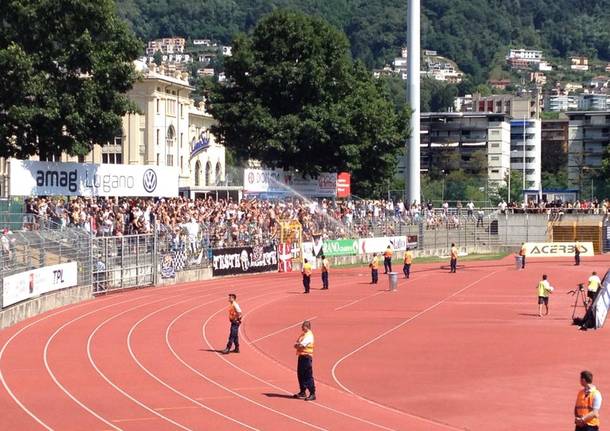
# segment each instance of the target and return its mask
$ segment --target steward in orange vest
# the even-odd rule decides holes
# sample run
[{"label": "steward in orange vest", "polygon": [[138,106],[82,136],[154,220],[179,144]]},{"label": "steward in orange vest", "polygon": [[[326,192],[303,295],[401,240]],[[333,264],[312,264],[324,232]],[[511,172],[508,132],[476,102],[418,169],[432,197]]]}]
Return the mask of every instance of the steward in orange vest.
[{"label": "steward in orange vest", "polygon": [[228,354],[233,344],[235,347],[232,352],[239,353],[239,340],[238,335],[239,327],[241,323],[242,314],[241,309],[236,300],[236,294],[229,294],[229,300],[228,315],[230,322],[230,333],[226,348],[221,352],[224,354]]},{"label": "steward in orange vest", "polygon": [[600,422],[599,419],[599,411],[601,407],[602,399],[600,391],[592,384],[593,378],[592,373],[588,371],[582,371],[580,374],[580,383],[584,388],[578,392],[574,410],[576,431],[583,431],[598,430]]},{"label": "steward in orange vest", "polygon": [[[298,361],[297,372],[300,391],[292,397],[304,399],[306,401],[312,401],[316,399],[316,390],[313,375],[313,368],[312,364],[313,360],[314,344],[314,336],[311,330],[311,323],[308,321],[304,321],[301,328],[302,329],[302,333],[297,340],[294,346],[298,357]],[[308,397],[306,393],[307,389],[310,392]]]},{"label": "steward in orange vest", "polygon": [[375,253],[372,260],[369,264],[369,266],[371,269],[371,275],[372,279],[371,284],[377,284],[378,282],[378,270],[379,264],[377,256],[377,254]]},{"label": "steward in orange vest", "polygon": [[389,244],[383,255],[384,257],[384,274],[387,274],[388,272],[392,272],[392,260],[393,252],[390,245]]},{"label": "steward in orange vest", "polygon": [[310,286],[312,270],[312,266],[308,261],[307,259],[304,259],[303,263],[302,274],[303,279],[304,293],[308,294],[310,290]]},{"label": "steward in orange vest", "polygon": [[411,253],[410,248],[407,248],[404,257],[403,264],[404,262],[403,268],[403,272],[405,276],[406,279],[410,278],[410,270],[412,262],[413,256],[412,251]]}]

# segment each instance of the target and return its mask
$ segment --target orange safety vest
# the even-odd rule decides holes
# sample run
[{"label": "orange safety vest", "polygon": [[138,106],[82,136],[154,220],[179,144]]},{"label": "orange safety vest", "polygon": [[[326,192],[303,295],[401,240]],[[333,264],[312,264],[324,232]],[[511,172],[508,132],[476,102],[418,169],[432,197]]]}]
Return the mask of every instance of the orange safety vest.
[{"label": "orange safety vest", "polygon": [[306,263],[303,265],[302,274],[305,276],[311,276],[312,272],[312,266],[310,263]]},{"label": "orange safety vest", "polygon": [[329,266],[329,262],[325,257],[322,262],[322,272],[328,272]]},{"label": "orange safety vest", "polygon": [[239,317],[239,315],[235,308],[234,303],[233,303],[229,305],[228,310],[229,320],[232,321],[237,320]]},{"label": "orange safety vest", "polygon": [[412,254],[409,250],[409,252],[406,252],[404,256],[404,264],[411,264],[412,262]]},{"label": "orange safety vest", "polygon": [[379,265],[377,257],[374,257],[370,265],[373,270],[379,269],[378,268]]},{"label": "orange safety vest", "polygon": [[297,344],[300,344],[304,338],[307,334],[311,334],[312,340],[312,342],[306,346],[298,346],[297,349],[296,354],[299,355],[306,355],[313,356],[314,348],[313,332],[309,330],[299,336],[298,340],[297,338]]},{"label": "orange safety vest", "polygon": [[[584,389],[578,392],[575,408],[575,413],[578,417],[582,417],[590,413],[593,409],[593,399],[595,394],[599,391],[595,388],[590,391],[588,395],[586,394]],[[585,423],[590,426],[599,426],[600,421],[598,417],[588,419]]]},{"label": "orange safety vest", "polygon": [[386,251],[384,253],[384,257],[387,258],[391,258],[393,254],[393,251],[390,249],[386,249]]},{"label": "orange safety vest", "polygon": [[525,256],[526,254],[526,247],[524,246],[522,246],[519,252],[519,256]]}]

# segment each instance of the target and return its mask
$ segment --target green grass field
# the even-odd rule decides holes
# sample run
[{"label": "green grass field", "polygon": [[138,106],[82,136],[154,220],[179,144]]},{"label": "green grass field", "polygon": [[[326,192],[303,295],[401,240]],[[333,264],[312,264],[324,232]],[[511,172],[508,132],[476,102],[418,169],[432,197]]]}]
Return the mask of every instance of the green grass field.
[{"label": "green grass field", "polygon": [[[495,260],[499,260],[507,256],[510,253],[491,253],[489,254],[470,254],[466,256],[461,256],[458,258],[458,262],[470,261]],[[444,262],[448,262],[448,257],[427,256],[423,257],[414,258],[413,264],[429,263]],[[349,268],[360,267],[367,264],[365,263],[357,263],[353,264],[335,264],[334,267],[339,268]],[[402,259],[393,259],[392,264],[395,265],[402,265],[403,263]],[[381,269],[383,269],[383,258],[381,255],[379,261]]]}]

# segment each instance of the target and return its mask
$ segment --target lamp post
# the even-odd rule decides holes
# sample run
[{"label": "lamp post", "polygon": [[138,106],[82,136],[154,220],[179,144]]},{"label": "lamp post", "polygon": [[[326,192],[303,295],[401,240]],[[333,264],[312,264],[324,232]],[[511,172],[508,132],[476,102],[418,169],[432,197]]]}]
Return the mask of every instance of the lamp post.
[{"label": "lamp post", "polygon": [[444,169],[440,171],[441,172],[443,176],[442,181],[442,193],[441,204],[445,203],[444,202],[445,185],[445,181],[446,173]]},{"label": "lamp post", "polygon": [[405,166],[405,174],[406,198],[409,205],[415,201],[421,203],[420,170],[420,65],[420,0],[408,0],[408,22],[407,45],[408,50],[407,69],[408,74],[407,79],[407,98],[412,111],[410,121],[410,125],[411,135],[407,143]]}]

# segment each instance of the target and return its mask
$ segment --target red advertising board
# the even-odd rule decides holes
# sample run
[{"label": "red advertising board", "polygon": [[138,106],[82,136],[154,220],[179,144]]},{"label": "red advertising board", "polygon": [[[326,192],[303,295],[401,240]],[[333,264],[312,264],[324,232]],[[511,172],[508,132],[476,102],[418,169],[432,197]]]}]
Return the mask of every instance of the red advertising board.
[{"label": "red advertising board", "polygon": [[342,172],[337,175],[337,198],[348,198],[351,194],[351,178],[350,173]]}]

